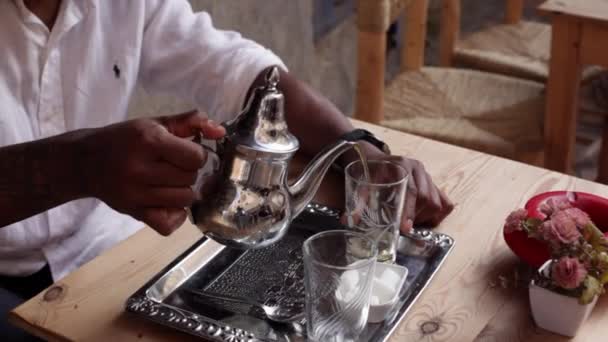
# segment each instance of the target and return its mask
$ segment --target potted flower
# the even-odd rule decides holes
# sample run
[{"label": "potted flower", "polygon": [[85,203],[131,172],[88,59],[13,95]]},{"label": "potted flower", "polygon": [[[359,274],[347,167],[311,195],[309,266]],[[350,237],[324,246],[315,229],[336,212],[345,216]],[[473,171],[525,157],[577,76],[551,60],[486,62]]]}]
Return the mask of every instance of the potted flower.
[{"label": "potted flower", "polygon": [[551,258],[542,265],[530,284],[529,290],[531,310],[537,325],[547,330],[571,337],[575,335],[592,310],[598,298],[604,291],[604,286],[608,281],[608,241],[604,235],[596,226],[585,212],[572,206],[567,199],[550,199],[540,207],[542,218],[529,216],[526,209],[519,209],[513,212],[507,217],[504,228],[506,233],[522,231],[532,238],[544,242],[549,248]]}]

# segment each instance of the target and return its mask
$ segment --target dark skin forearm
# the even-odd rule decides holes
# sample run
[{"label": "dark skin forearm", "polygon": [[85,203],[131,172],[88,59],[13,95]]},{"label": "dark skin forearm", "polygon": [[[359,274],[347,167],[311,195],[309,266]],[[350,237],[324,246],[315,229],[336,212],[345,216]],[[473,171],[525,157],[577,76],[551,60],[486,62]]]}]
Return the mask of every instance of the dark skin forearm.
[{"label": "dark skin forearm", "polygon": [[[311,87],[297,79],[281,69],[279,87],[285,97],[285,111],[287,123],[291,132],[300,140],[300,152],[307,156],[311,157],[315,155],[325,147],[337,141],[338,137],[355,129],[350,121],[334,104]],[[364,141],[361,145],[367,155],[373,157],[377,155],[384,155],[381,151]],[[356,158],[355,152],[347,152],[337,160],[343,166]],[[266,70],[257,77],[254,87],[263,84]]]},{"label": "dark skin forearm", "polygon": [[299,138],[302,150],[305,154],[314,156],[319,151],[328,145],[334,143],[339,136],[354,129],[347,117],[343,115],[328,99],[322,96],[316,91],[304,83],[297,80],[286,72],[281,72],[281,78],[280,87],[285,96],[285,108],[287,123],[292,133]]},{"label": "dark skin forearm", "polygon": [[80,190],[79,177],[74,162],[73,149],[74,136],[79,133],[70,133],[62,135],[26,143],[0,147],[0,227],[14,223],[80,197]]}]

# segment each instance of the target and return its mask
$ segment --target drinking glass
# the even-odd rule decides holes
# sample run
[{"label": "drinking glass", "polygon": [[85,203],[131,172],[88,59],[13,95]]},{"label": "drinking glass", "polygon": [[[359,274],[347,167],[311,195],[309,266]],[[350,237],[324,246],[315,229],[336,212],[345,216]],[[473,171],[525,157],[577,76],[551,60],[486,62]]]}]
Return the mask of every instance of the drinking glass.
[{"label": "drinking glass", "polygon": [[331,230],[314,235],[305,241],[303,247],[303,256],[305,272],[307,333],[309,341],[338,342],[356,341],[366,325],[368,316],[372,284],[377,254],[376,242],[363,234],[346,230]]},{"label": "drinking glass", "polygon": [[394,262],[396,258],[396,251],[399,235],[399,229],[402,217],[408,178],[408,173],[401,165],[390,161],[371,160],[366,162],[358,161],[353,162],[345,168],[345,187],[346,195],[345,212],[348,226],[355,231],[361,232],[375,240],[378,248],[378,262]]}]

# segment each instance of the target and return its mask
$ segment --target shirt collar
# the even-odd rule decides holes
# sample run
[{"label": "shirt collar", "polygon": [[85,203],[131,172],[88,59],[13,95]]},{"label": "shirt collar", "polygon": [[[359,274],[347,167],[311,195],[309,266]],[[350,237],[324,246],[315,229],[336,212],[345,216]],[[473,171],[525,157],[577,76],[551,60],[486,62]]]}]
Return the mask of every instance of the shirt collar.
[{"label": "shirt collar", "polygon": [[25,24],[43,24],[39,18],[30,11],[24,3],[24,0],[13,0],[17,8],[22,19]]},{"label": "shirt collar", "polygon": [[[83,19],[91,8],[95,6],[94,0],[62,0],[62,2],[53,31],[57,31],[57,35],[59,36],[67,32],[75,25]],[[16,5],[24,23],[27,24],[37,24],[44,25],[40,19],[28,9],[23,0],[13,0]]]},{"label": "shirt collar", "polygon": [[91,4],[92,6],[92,1],[88,0],[63,0],[62,6],[65,10],[62,22],[60,28],[62,34],[68,31],[85,17],[89,10]]}]

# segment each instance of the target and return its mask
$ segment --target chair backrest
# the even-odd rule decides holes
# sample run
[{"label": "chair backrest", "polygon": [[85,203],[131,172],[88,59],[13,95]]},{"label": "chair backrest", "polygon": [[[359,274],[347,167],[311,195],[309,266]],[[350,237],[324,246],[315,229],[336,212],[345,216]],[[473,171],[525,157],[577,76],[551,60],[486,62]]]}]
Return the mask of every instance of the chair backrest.
[{"label": "chair backrest", "polygon": [[[461,0],[441,0],[440,41],[440,65],[445,66],[451,66],[452,64],[455,46],[460,34],[461,22]],[[521,21],[523,14],[524,0],[505,0],[505,15],[504,20],[505,24],[516,24]]]},{"label": "chair backrest", "polygon": [[390,25],[396,21],[405,13],[406,19],[406,27],[403,31],[403,37],[400,66],[402,70],[416,70],[423,66],[424,62],[428,0],[358,0],[357,7],[358,46],[357,92],[354,118],[373,123],[380,123],[383,119],[383,100],[384,96],[387,41],[386,35]]}]

